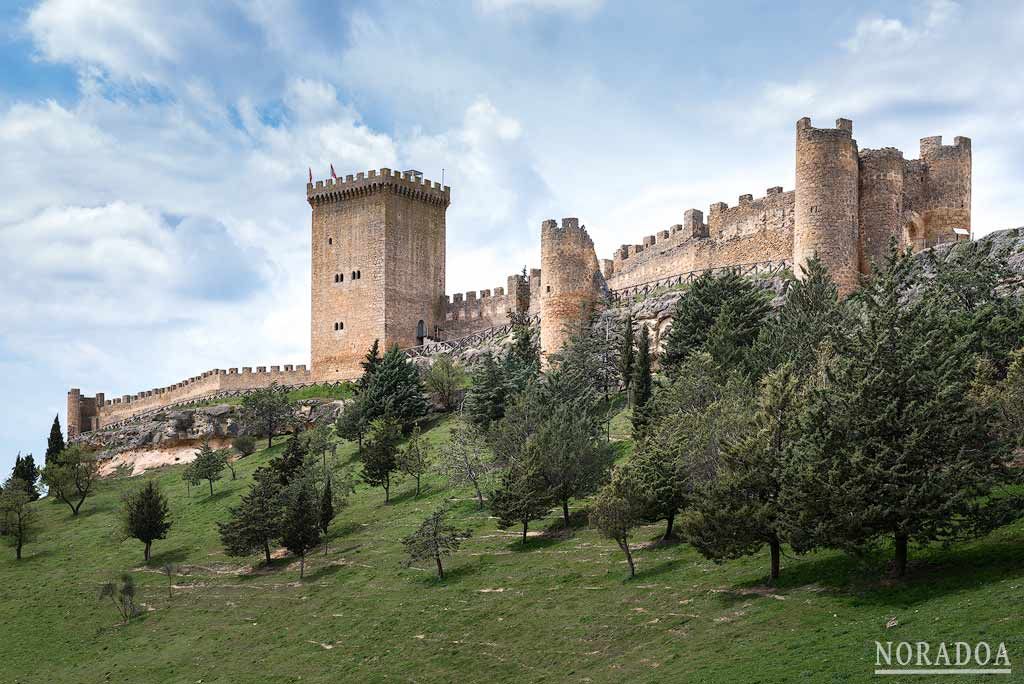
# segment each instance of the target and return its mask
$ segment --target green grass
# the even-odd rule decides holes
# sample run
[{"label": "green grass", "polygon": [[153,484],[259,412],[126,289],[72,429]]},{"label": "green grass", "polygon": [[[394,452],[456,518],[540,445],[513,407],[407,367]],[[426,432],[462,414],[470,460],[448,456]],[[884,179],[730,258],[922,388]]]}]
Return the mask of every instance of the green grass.
[{"label": "green grass", "polygon": [[[241,462],[238,481],[219,481],[211,498],[200,488],[187,498],[178,465],[135,478],[107,480],[75,519],[64,505],[38,502],[43,530],[19,563],[6,548],[0,560],[0,680],[4,682],[407,682],[864,682],[872,678],[875,640],[1005,641],[1016,670],[1024,669],[1024,526],[1018,524],[972,544],[915,551],[911,576],[900,582],[885,579],[883,556],[857,561],[833,551],[785,559],[780,584],[766,588],[767,554],[718,565],[704,560],[686,545],[650,546],[637,551],[638,577],[627,582],[625,561],[615,544],[584,528],[562,534],[555,515],[535,527],[556,530],[521,547],[515,531],[500,532],[486,512],[478,512],[469,491],[449,491],[438,476],[426,477],[424,495],[416,499],[407,480],[393,491],[393,504],[384,506],[382,490],[361,486],[332,528],[329,554],[313,553],[300,583],[295,559],[281,558],[267,568],[223,555],[214,524],[248,487],[253,470],[283,448],[280,443]],[[448,578],[436,581],[430,568],[406,568],[400,540],[448,496],[455,496],[455,524],[474,528],[474,536],[448,564]],[[155,478],[170,498],[174,524],[167,539],[156,542],[150,567],[142,565],[142,543],[117,539],[116,516],[122,492]],[[111,603],[98,600],[99,585],[125,570],[134,572],[146,613],[122,626]],[[170,600],[160,564],[176,562],[183,568]],[[449,424],[442,420],[426,434],[435,446],[444,441]],[[658,538],[660,525],[641,529],[638,543]],[[355,449],[346,442],[337,457],[349,462]]]}]

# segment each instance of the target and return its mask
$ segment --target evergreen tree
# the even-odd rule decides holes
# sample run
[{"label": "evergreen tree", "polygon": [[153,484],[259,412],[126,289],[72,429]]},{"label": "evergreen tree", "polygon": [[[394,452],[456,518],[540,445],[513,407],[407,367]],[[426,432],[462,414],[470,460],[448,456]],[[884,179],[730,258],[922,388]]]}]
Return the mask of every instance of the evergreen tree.
[{"label": "evergreen tree", "polygon": [[267,436],[267,448],[271,448],[273,436],[282,428],[288,425],[293,416],[293,406],[288,397],[287,390],[279,386],[275,382],[266,388],[255,390],[243,395],[241,404],[242,410],[242,420],[251,433]]},{"label": "evergreen tree", "polygon": [[506,469],[502,474],[499,485],[489,496],[489,508],[498,521],[498,527],[503,530],[515,525],[521,525],[522,531],[521,542],[526,544],[529,522],[545,517],[551,509],[551,502],[545,490],[545,484],[528,459],[522,464],[516,464]]},{"label": "evergreen tree", "polygon": [[138,491],[126,495],[123,502],[122,517],[123,534],[127,537],[135,538],[144,543],[144,559],[148,563],[151,558],[151,549],[153,541],[165,538],[171,524],[169,517],[169,508],[167,500],[153,481],[149,481]]},{"label": "evergreen tree", "polygon": [[249,435],[239,435],[232,440],[232,445],[235,450],[239,454],[239,458],[245,458],[253,454],[256,449],[256,443],[254,438]]},{"label": "evergreen tree", "polygon": [[652,365],[649,333],[646,325],[641,325],[637,345],[636,361],[633,369],[632,390],[632,397],[633,413],[632,422],[634,438],[642,432],[646,423],[646,413],[647,405],[652,395]]},{"label": "evergreen tree", "polygon": [[347,403],[335,423],[335,430],[340,437],[357,442],[360,454],[363,447],[363,440],[369,425],[369,415],[366,401],[362,395],[357,395],[353,400]]},{"label": "evergreen tree", "polygon": [[94,494],[95,486],[99,478],[100,463],[93,453],[78,444],[72,444],[63,451],[55,462],[44,467],[42,474],[43,481],[56,498],[69,506],[73,515],[77,516],[86,498]]},{"label": "evergreen tree", "polygon": [[504,373],[506,377],[509,392],[517,392],[538,377],[540,372],[540,353],[536,330],[532,324],[528,312],[510,312],[509,317],[512,327],[512,344],[507,353],[504,360]]},{"label": "evergreen tree", "polygon": [[207,480],[209,485],[210,496],[213,496],[213,482],[222,479],[223,470],[226,466],[227,456],[226,450],[219,449],[215,451],[211,446],[207,436],[203,441],[191,465],[194,474],[197,480]]},{"label": "evergreen tree", "polygon": [[281,486],[287,486],[305,466],[307,457],[306,444],[299,429],[296,427],[282,454],[270,460],[270,467],[277,475]]},{"label": "evergreen tree", "polygon": [[385,504],[390,502],[391,477],[397,468],[397,457],[398,445],[401,439],[401,427],[396,420],[389,418],[378,418],[371,423],[367,448],[361,453],[362,467],[362,480],[371,486],[378,486],[383,488],[385,492]]},{"label": "evergreen tree", "polygon": [[271,545],[280,535],[283,510],[282,487],[276,473],[266,468],[259,468],[254,475],[254,480],[248,493],[242,496],[240,504],[230,510],[231,518],[226,522],[218,523],[219,532],[226,554],[230,556],[247,556],[263,551],[266,563],[271,563]]},{"label": "evergreen tree", "polygon": [[304,577],[304,562],[307,553],[319,545],[321,537],[321,520],[318,499],[314,489],[312,477],[308,473],[304,473],[294,478],[284,490],[284,501],[280,532],[282,545],[292,553],[300,557],[300,579]]},{"label": "evergreen tree", "polygon": [[641,513],[644,500],[640,484],[631,478],[628,470],[616,469],[612,476],[611,481],[602,488],[595,498],[590,510],[589,518],[591,526],[597,529],[602,535],[615,541],[626,556],[630,572],[630,578],[635,577],[635,564],[629,543],[629,539],[636,527],[641,524]]},{"label": "evergreen tree", "polygon": [[416,485],[415,496],[419,497],[421,489],[421,478],[430,469],[430,458],[429,447],[426,440],[422,437],[419,426],[417,426],[404,447],[399,453],[397,466],[399,470],[404,474],[414,478]]},{"label": "evergreen tree", "polygon": [[375,339],[360,365],[362,366],[363,372],[356,386],[361,390],[365,390],[369,385],[374,375],[381,364],[382,360],[380,353],[380,348],[379,339]]},{"label": "evergreen tree", "polygon": [[48,439],[47,449],[45,455],[45,464],[55,463],[61,453],[66,447],[61,428],[58,414],[54,418]]},{"label": "evergreen tree", "polygon": [[818,385],[811,391],[787,471],[788,533],[795,548],[816,544],[859,550],[886,536],[895,541],[895,572],[902,577],[906,570],[909,544],[953,539],[978,530],[989,514],[987,507],[1010,477],[1007,467],[1008,451],[987,434],[989,413],[968,398],[976,363],[968,341],[957,337],[955,313],[950,314],[948,298],[930,295],[908,296],[921,288],[920,262],[908,253],[898,252],[893,242],[885,269],[879,269],[851,299],[856,326],[834,334],[834,352]]},{"label": "evergreen tree", "polygon": [[471,385],[467,391],[464,406],[464,413],[467,419],[475,425],[485,428],[503,417],[508,393],[508,388],[500,366],[489,352],[485,352],[473,370],[471,377]]},{"label": "evergreen tree", "polygon": [[718,276],[708,273],[697,278],[677,302],[673,314],[673,323],[666,340],[662,357],[662,366],[673,374],[684,359],[692,353],[705,347],[711,332],[724,307],[728,304],[734,330],[733,344],[741,348],[748,348],[753,344],[768,313],[769,307],[767,294],[757,285],[733,272]]},{"label": "evergreen tree", "polygon": [[27,490],[27,483],[11,477],[6,483],[0,495],[0,535],[6,537],[8,544],[15,549],[16,560],[21,560],[24,545],[33,539],[37,530],[37,511],[31,504],[31,498]]},{"label": "evergreen tree", "polygon": [[431,560],[435,562],[439,580],[444,578],[444,572],[442,559],[458,550],[463,540],[471,536],[471,530],[460,530],[448,524],[446,520],[447,508],[443,506],[437,509],[423,521],[421,525],[414,533],[403,539],[403,543],[410,557],[410,563],[426,560]]},{"label": "evergreen tree", "polygon": [[633,379],[636,355],[635,348],[634,320],[632,310],[628,308],[626,317],[623,322],[618,355],[618,366],[619,374],[623,381],[623,388],[632,403],[632,394],[630,390]]},{"label": "evergreen tree", "polygon": [[23,457],[18,454],[16,460],[12,473],[11,478],[18,481],[24,488],[29,497],[30,501],[35,501],[40,498],[40,494],[36,485],[40,477],[40,473],[34,462],[32,454],[29,454]]},{"label": "evergreen tree", "polygon": [[837,288],[823,263],[815,257],[808,260],[803,267],[804,275],[802,279],[793,278],[787,281],[785,299],[776,316],[768,320],[761,330],[751,355],[754,377],[759,378],[786,363],[790,364],[792,372],[803,379],[813,372],[822,342],[831,338],[842,322],[842,309],[838,300]]},{"label": "evergreen tree", "polygon": [[403,431],[411,428],[412,424],[427,413],[428,408],[418,370],[395,344],[387,351],[368,381],[362,395],[366,403],[367,417],[371,420],[384,417],[398,421]]},{"label": "evergreen tree", "polygon": [[754,554],[765,545],[769,545],[771,561],[770,575],[773,580],[779,576],[781,544],[785,538],[784,519],[786,511],[782,506],[782,470],[793,435],[798,411],[798,379],[788,362],[766,377],[763,382],[752,432],[736,443],[725,447],[721,466],[715,476],[697,487],[692,502],[692,512],[685,520],[684,526],[687,540],[705,557],[718,561]]},{"label": "evergreen tree", "polygon": [[749,429],[751,413],[749,385],[737,375],[723,380],[709,353],[694,353],[678,367],[675,379],[658,393],[648,405],[648,424],[637,444],[637,452],[630,463],[631,474],[642,484],[646,497],[643,513],[646,520],[653,521],[666,520],[665,540],[672,537],[675,517],[689,506],[696,489],[715,476],[721,464],[723,446],[741,438]]},{"label": "evergreen tree", "polygon": [[323,534],[325,556],[328,549],[328,533],[329,527],[336,515],[334,504],[334,497],[332,489],[331,478],[327,477],[324,482],[320,504],[320,529]]},{"label": "evergreen tree", "polygon": [[191,487],[199,485],[201,481],[194,466],[194,461],[186,465],[182,472],[182,479],[186,482],[187,492],[187,496],[191,497]]}]

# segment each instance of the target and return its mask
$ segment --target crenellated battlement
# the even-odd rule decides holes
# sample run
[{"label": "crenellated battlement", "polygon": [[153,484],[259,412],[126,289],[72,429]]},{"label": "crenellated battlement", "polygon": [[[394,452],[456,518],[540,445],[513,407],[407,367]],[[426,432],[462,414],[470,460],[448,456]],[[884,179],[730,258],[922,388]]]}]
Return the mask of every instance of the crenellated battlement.
[{"label": "crenellated battlement", "polygon": [[450,205],[450,187],[428,180],[417,173],[409,171],[403,172],[393,171],[388,168],[347,175],[339,179],[330,178],[306,184],[307,199],[311,206],[322,204],[349,200],[380,192],[389,192],[426,202],[446,206]]}]

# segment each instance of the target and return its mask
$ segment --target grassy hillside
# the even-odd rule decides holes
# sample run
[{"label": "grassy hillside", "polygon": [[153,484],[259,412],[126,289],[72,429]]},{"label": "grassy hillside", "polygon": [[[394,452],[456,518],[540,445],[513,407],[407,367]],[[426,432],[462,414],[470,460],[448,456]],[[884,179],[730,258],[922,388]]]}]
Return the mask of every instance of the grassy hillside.
[{"label": "grassy hillside", "polygon": [[[521,548],[515,530],[501,532],[465,491],[448,491],[440,478],[428,477],[425,495],[414,499],[409,481],[396,488],[391,506],[383,505],[383,492],[361,486],[332,528],[329,554],[314,553],[300,583],[296,561],[285,556],[266,569],[222,554],[215,525],[248,487],[252,472],[283,447],[278,444],[241,462],[238,480],[217,482],[212,498],[201,488],[188,498],[177,466],[135,478],[106,481],[76,520],[62,504],[38,502],[44,530],[18,563],[7,548],[0,557],[0,681],[5,682],[424,682],[476,681],[813,682],[869,680],[874,666],[874,640],[1005,641],[1016,671],[1024,673],[1024,526],[1014,526],[970,545],[917,551],[910,578],[902,583],[884,579],[884,556],[858,562],[831,551],[785,561],[779,585],[765,587],[766,555],[716,566],[683,544],[638,551],[638,577],[627,582],[625,562],[614,544],[585,529],[534,537]],[[454,494],[456,523],[474,528],[475,535],[449,564],[449,577],[437,582],[430,568],[405,568],[401,541],[435,505]],[[167,540],[155,542],[151,567],[142,566],[143,546],[135,540],[118,542],[115,523],[121,493],[154,477],[170,498],[174,523]],[[99,585],[127,569],[135,573],[146,614],[122,626],[112,604],[98,600]],[[182,566],[170,599],[159,566],[168,561]],[[428,433],[433,442],[443,441],[449,427],[443,422]],[[641,529],[638,542],[657,538],[660,526]],[[338,448],[340,460],[352,459],[355,448],[347,443]],[[559,525],[554,515],[537,528]]]}]

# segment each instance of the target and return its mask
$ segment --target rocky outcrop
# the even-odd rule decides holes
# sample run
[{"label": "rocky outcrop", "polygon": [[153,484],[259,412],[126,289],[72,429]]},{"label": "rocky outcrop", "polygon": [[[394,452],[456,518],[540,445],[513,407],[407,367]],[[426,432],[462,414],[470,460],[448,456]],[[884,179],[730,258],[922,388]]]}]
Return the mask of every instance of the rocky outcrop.
[{"label": "rocky outcrop", "polygon": [[[210,406],[156,412],[119,427],[86,433],[75,440],[96,451],[101,459],[110,459],[114,465],[135,465],[139,462],[147,462],[147,467],[191,460],[188,456],[203,439],[208,438],[216,445],[225,445],[234,437],[244,432],[239,405],[221,404]],[[298,423],[308,425],[335,421],[346,402],[314,399],[296,403],[294,419]],[[162,452],[166,454],[166,458],[159,457]]]}]

